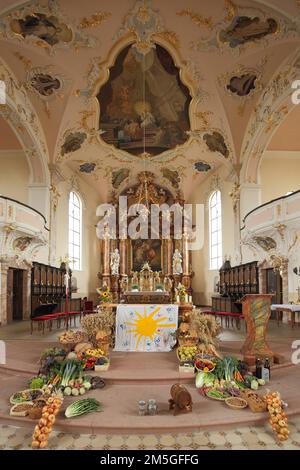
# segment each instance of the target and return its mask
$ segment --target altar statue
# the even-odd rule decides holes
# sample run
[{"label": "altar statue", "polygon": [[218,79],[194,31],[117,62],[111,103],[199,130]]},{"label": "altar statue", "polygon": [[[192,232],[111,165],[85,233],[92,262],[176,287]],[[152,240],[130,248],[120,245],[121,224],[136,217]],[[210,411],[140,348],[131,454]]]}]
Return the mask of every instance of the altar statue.
[{"label": "altar statue", "polygon": [[182,264],[182,256],[178,249],[177,248],[174,252],[173,257],[173,274],[175,275],[179,275],[183,273]]},{"label": "altar statue", "polygon": [[111,268],[111,275],[116,276],[120,275],[119,274],[120,257],[119,250],[116,248],[111,254],[110,266]]}]

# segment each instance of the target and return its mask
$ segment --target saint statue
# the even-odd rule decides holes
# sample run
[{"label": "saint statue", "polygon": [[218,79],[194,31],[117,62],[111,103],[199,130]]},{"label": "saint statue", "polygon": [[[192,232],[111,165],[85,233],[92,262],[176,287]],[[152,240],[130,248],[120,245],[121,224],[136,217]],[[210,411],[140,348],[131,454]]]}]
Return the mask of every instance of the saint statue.
[{"label": "saint statue", "polygon": [[179,275],[183,273],[182,264],[182,256],[178,249],[176,249],[173,255],[173,274],[175,275]]},{"label": "saint statue", "polygon": [[115,276],[119,275],[119,271],[120,259],[119,250],[116,248],[111,254],[111,259],[110,261],[111,273],[114,277]]}]

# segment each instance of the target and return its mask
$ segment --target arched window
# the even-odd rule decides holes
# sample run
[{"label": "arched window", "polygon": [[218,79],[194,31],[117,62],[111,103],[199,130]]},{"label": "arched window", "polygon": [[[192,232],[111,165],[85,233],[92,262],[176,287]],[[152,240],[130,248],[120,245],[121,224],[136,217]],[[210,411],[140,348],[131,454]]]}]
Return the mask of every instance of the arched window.
[{"label": "arched window", "polygon": [[221,195],[220,191],[215,191],[211,196],[209,200],[209,233],[210,255],[210,269],[215,270],[219,269],[222,264],[222,224],[221,201]]},{"label": "arched window", "polygon": [[81,243],[82,221],[82,207],[81,200],[75,192],[71,192],[69,198],[69,244],[68,251],[70,262],[70,268],[73,270],[81,270]]}]

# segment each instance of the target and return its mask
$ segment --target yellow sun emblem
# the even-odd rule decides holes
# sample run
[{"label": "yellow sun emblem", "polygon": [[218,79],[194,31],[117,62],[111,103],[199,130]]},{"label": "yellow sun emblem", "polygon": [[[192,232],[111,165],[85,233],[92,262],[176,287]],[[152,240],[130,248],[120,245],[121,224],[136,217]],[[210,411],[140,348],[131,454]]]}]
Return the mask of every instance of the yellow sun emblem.
[{"label": "yellow sun emblem", "polygon": [[154,318],[155,314],[159,311],[161,307],[157,307],[151,314],[147,315],[146,307],[144,307],[144,315],[141,315],[138,311],[134,310],[136,317],[132,322],[124,322],[129,326],[133,327],[133,329],[129,330],[128,333],[134,333],[134,335],[137,339],[136,348],[137,350],[141,340],[144,339],[144,343],[148,337],[153,340],[156,335],[161,335],[160,329],[167,328],[176,327],[176,323],[163,323],[167,320],[167,317]]}]

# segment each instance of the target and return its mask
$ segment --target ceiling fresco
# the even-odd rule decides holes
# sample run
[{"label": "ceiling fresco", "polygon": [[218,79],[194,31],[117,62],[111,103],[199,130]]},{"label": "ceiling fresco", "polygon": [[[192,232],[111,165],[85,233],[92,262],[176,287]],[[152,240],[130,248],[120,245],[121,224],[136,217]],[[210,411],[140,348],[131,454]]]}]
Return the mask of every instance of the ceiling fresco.
[{"label": "ceiling fresco", "polygon": [[293,107],[289,98],[291,80],[300,75],[300,3],[295,0],[218,0],[200,2],[196,0],[172,0],[172,9],[168,0],[90,0],[82,7],[80,0],[39,0],[29,1],[1,0],[0,12],[0,79],[14,77],[13,85],[8,87],[9,105],[0,109],[0,117],[14,127],[26,152],[35,156],[32,164],[58,169],[63,174],[64,167],[69,167],[97,191],[102,200],[120,192],[136,182],[137,175],[144,170],[155,174],[155,183],[160,184],[173,194],[188,199],[203,180],[225,165],[234,185],[241,174],[245,181],[254,182],[261,155],[281,121],[288,116]]}]

